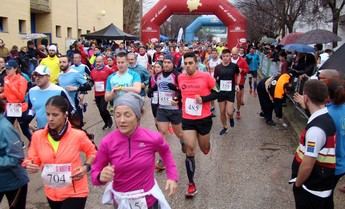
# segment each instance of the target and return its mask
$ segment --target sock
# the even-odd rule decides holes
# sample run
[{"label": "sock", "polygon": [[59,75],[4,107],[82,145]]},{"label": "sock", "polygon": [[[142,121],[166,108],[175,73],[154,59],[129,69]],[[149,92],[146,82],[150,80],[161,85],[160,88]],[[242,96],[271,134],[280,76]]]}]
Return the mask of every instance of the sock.
[{"label": "sock", "polygon": [[194,182],[193,178],[194,180],[195,166],[195,160],[194,156],[186,156],[185,164],[186,166],[187,175],[188,177],[189,183],[194,183]]}]

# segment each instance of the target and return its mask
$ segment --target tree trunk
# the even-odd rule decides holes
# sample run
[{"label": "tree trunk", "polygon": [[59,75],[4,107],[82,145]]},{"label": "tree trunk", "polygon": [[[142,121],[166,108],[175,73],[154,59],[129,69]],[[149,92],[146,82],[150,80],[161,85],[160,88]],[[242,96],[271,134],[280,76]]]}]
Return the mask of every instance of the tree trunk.
[{"label": "tree trunk", "polygon": [[[336,11],[332,11],[333,17],[333,21],[332,32],[336,34],[338,34],[338,30],[340,15],[340,13]],[[333,48],[337,47],[337,42],[333,42]]]}]

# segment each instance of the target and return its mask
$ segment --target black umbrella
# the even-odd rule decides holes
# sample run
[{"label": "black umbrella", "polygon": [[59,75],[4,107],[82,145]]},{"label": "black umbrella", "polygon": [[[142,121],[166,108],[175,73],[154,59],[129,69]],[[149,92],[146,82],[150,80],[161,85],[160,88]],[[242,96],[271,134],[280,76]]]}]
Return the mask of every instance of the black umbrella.
[{"label": "black umbrella", "polygon": [[318,44],[316,43],[323,44],[328,43],[341,41],[342,39],[338,36],[335,34],[331,32],[326,30],[316,29],[317,30],[312,30],[302,35],[296,42],[296,43],[307,44]]},{"label": "black umbrella", "polygon": [[80,35],[84,37],[87,39],[94,39],[113,40],[138,40],[138,37],[134,36],[135,35],[128,34],[124,32],[117,27],[112,23],[111,24],[104,28],[98,31],[92,33],[86,34],[84,34]]},{"label": "black umbrella", "polygon": [[344,60],[345,54],[345,44],[344,44],[336,50],[330,57],[320,68],[321,69],[335,69],[337,70],[345,73],[345,58]]}]

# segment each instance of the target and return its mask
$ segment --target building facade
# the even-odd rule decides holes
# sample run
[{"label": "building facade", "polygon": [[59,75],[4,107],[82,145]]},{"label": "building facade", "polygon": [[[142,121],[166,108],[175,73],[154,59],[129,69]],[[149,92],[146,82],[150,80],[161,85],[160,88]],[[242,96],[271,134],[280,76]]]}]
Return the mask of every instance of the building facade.
[{"label": "building facade", "polygon": [[0,39],[3,39],[6,45],[9,49],[14,45],[20,47],[26,45],[26,40],[22,39],[21,35],[32,33],[45,33],[50,43],[57,43],[60,52],[66,52],[70,43],[79,38],[81,34],[92,32],[103,28],[109,24],[113,23],[120,28],[123,29],[123,0],[40,0],[1,0],[0,7]]}]

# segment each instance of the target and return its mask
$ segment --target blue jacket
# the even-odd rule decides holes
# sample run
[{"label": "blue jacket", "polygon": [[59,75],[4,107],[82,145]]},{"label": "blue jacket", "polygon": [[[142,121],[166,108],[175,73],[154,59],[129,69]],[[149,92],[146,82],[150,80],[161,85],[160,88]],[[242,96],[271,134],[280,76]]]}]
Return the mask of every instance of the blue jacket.
[{"label": "blue jacket", "polygon": [[251,54],[250,53],[246,55],[246,60],[249,66],[250,71],[257,71],[259,69],[260,63],[260,58],[258,54],[255,54],[257,53]]},{"label": "blue jacket", "polygon": [[[145,67],[138,64],[134,67],[128,66],[128,69],[132,70],[136,72],[140,75],[141,81],[141,82],[145,84],[145,86],[148,86],[149,82],[150,75],[146,68]],[[145,88],[142,88],[141,92],[140,93],[141,96],[145,96]]]},{"label": "blue jacket", "polygon": [[0,192],[9,191],[15,190],[23,186],[28,183],[29,179],[26,171],[21,165],[24,158],[24,152],[22,146],[22,142],[19,135],[16,130],[10,122],[2,115],[0,115]]}]

